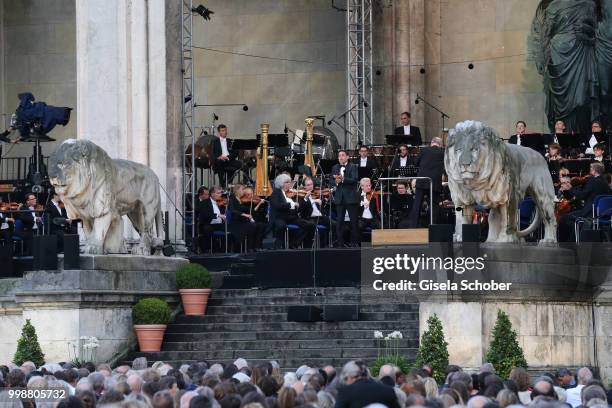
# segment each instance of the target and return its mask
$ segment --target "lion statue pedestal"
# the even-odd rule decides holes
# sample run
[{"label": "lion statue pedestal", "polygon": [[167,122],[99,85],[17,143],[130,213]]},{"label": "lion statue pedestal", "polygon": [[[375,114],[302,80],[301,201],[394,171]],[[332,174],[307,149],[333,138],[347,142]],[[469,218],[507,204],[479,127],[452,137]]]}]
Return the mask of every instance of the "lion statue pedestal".
[{"label": "lion statue pedestal", "polygon": [[159,182],[157,177],[151,169],[141,164],[130,161],[110,158],[104,150],[91,141],[70,139],[62,143],[49,158],[49,177],[52,185],[64,204],[69,218],[82,220],[82,227],[87,240],[84,252],[91,254],[125,253],[122,216],[126,215],[140,236],[140,242],[132,250],[132,254],[147,255],[159,251],[163,244],[162,233],[162,221]]},{"label": "lion statue pedestal", "polygon": [[[493,129],[475,121],[460,122],[451,131],[445,153],[445,166],[448,177],[449,188],[456,209],[456,218],[455,241],[462,241],[462,224],[471,224],[474,205],[480,205],[490,209],[489,218],[489,231],[487,242],[500,243],[519,242],[522,238],[536,230],[542,221],[546,232],[540,243],[556,243],[555,195],[551,176],[545,159],[537,152],[529,148],[505,143],[498,137]],[[532,197],[536,206],[536,214],[530,226],[522,231],[517,231],[518,217],[518,206],[527,193]]]}]

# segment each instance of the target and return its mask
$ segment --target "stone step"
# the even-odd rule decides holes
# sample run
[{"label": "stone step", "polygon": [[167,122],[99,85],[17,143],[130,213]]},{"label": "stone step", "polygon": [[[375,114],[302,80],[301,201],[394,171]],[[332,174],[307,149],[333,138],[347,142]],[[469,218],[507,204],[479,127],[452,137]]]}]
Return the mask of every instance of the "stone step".
[{"label": "stone step", "polygon": [[380,304],[382,300],[385,304],[404,303],[416,303],[416,298],[412,295],[396,295],[392,293],[378,293],[362,295],[357,294],[343,295],[313,296],[272,296],[224,298],[216,297],[213,291],[213,295],[209,300],[209,305],[214,306],[243,305],[307,305],[330,304]]},{"label": "stone step", "polygon": [[401,321],[357,321],[335,322],[315,322],[311,323],[293,322],[250,323],[249,322],[231,323],[209,323],[187,324],[172,324],[168,326],[166,333],[203,333],[213,331],[255,331],[259,330],[276,331],[315,330],[349,330],[353,329],[370,330],[401,330],[405,327],[412,327],[417,321],[418,316],[416,313],[414,318]]},{"label": "stone step", "polygon": [[[248,360],[255,359],[278,359],[299,361],[303,361],[315,358],[318,359],[364,359],[375,360],[379,352],[379,348],[354,348],[332,349],[291,349],[287,348],[271,349],[265,349],[243,350],[222,350],[200,351],[164,351],[153,353],[147,353],[137,352],[132,355],[136,358],[139,357],[145,357],[149,360],[159,360],[163,361],[172,360],[201,360],[203,359],[215,361],[222,360],[232,360],[241,357]],[[405,347],[397,349],[399,354],[408,358],[413,359],[416,354],[416,348],[411,348]],[[304,364],[299,362],[298,366]]]},{"label": "stone step", "polygon": [[[205,352],[225,349],[240,350],[271,349],[315,349],[319,350],[326,349],[349,348],[349,349],[366,348],[376,348],[383,345],[384,341],[376,340],[371,336],[367,339],[344,339],[292,340],[257,340],[235,341],[211,341],[202,337],[199,341],[173,342],[165,341],[162,347],[162,351],[196,351]],[[418,341],[414,338],[402,338],[397,345],[402,348],[414,348],[418,347]]]},{"label": "stone step", "polygon": [[[247,312],[251,314],[266,313],[287,313],[287,305],[250,305],[246,306],[242,305],[208,305],[206,311],[206,315],[223,315],[244,313]],[[403,304],[401,303],[391,303],[387,304],[372,304],[360,305],[359,308],[360,312],[418,312],[420,306],[416,303]],[[193,316],[178,315],[175,322],[182,322],[185,318],[189,319]]]},{"label": "stone step", "polygon": [[[211,323],[270,323],[287,321],[287,311],[283,313],[268,313],[264,314],[258,313],[216,314],[207,314],[204,316],[188,316],[182,315],[178,317],[172,325],[178,324],[185,325],[195,325]],[[414,312],[363,312],[359,311],[359,321],[390,321],[395,320],[399,321],[412,320],[418,318],[418,313]]]},{"label": "stone step", "polygon": [[[322,339],[353,339],[373,339],[374,330],[368,329],[336,330],[331,330],[327,329],[323,331],[306,330],[280,331],[273,330],[271,331],[235,331],[231,332],[219,331],[213,331],[198,333],[165,333],[164,342],[187,342],[207,340],[214,341],[221,340],[234,341],[241,340],[245,341],[250,340],[279,340],[288,341],[293,340],[306,341],[310,341]],[[401,327],[395,328],[402,332],[404,338],[411,339],[418,339],[418,322],[403,323]]]},{"label": "stone step", "polygon": [[316,293],[320,296],[337,295],[357,295],[361,292],[359,288],[351,287],[326,287],[324,288],[282,288],[260,289],[255,288],[249,289],[218,289],[212,292],[212,297],[219,298],[267,297],[292,296],[310,296]]}]

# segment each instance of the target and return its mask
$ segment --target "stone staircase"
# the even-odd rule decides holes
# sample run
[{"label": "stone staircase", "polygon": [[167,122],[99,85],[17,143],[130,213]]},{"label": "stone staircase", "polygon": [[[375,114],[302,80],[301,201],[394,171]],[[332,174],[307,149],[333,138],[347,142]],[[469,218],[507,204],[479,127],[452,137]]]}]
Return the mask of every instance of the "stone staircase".
[{"label": "stone staircase", "polygon": [[[358,288],[347,287],[311,289],[214,289],[205,316],[187,316],[179,314],[167,328],[161,353],[131,353],[130,358],[145,356],[150,363],[160,360],[176,365],[202,360],[229,362],[241,357],[253,362],[277,360],[283,369],[296,368],[303,364],[325,365],[329,364],[339,367],[349,360],[362,359],[370,363],[377,358],[378,349],[372,333],[377,330],[385,332],[400,330],[404,336],[399,345],[399,352],[410,361],[414,359],[418,342],[418,315],[419,307],[416,299],[397,298],[392,300],[380,294],[362,294]],[[287,308],[292,305],[316,305],[321,306],[326,304],[341,305],[359,305],[359,320],[340,322],[287,322]]]}]

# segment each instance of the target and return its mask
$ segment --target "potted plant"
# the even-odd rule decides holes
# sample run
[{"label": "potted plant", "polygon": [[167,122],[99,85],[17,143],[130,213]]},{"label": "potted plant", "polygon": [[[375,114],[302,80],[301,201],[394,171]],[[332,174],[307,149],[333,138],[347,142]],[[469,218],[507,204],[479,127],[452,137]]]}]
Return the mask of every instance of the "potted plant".
[{"label": "potted plant", "polygon": [[137,335],[140,352],[157,352],[161,350],[161,346],[167,323],[170,321],[171,309],[165,301],[157,298],[143,298],[133,307],[132,312],[133,325]]},{"label": "potted plant", "polygon": [[209,296],[211,292],[211,276],[208,270],[199,264],[191,263],[182,265],[177,269],[176,276],[176,282],[179,289],[184,310],[186,315],[204,315],[208,301]]}]

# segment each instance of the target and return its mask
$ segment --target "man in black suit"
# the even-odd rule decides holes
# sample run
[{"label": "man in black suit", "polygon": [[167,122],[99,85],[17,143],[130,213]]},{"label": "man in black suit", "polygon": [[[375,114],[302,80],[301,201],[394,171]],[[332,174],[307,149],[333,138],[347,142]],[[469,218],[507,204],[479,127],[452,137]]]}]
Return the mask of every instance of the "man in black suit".
[{"label": "man in black suit", "polygon": [[63,238],[65,233],[77,233],[71,231],[72,222],[67,215],[66,209],[61,207],[59,197],[55,192],[51,192],[51,198],[45,208],[45,212],[44,216],[45,222],[49,229],[49,233],[57,235],[57,244],[59,253],[63,251]]},{"label": "man in black suit", "polygon": [[340,387],[337,395],[335,408],[361,408],[371,404],[377,403],[382,404],[389,408],[399,408],[398,400],[394,391],[393,387],[379,383],[370,378],[368,374],[367,367],[361,361],[349,361],[343,368],[341,375],[341,379],[345,385]]},{"label": "man in black suit", "polygon": [[232,149],[232,141],[227,138],[228,130],[227,125],[221,124],[216,128],[218,129],[219,137],[213,140],[213,156],[215,160],[214,165],[214,170],[219,176],[219,181],[222,186],[227,187],[227,176],[231,177],[235,172],[241,168],[241,164],[237,159],[238,151]]},{"label": "man in black suit", "polygon": [[395,177],[399,176],[398,170],[403,167],[413,164],[410,157],[408,155],[408,147],[405,143],[398,146],[398,153],[394,157],[392,162],[390,166],[390,172],[389,177]]},{"label": "man in black suit", "polygon": [[15,215],[15,219],[21,220],[22,228],[19,233],[24,243],[24,251],[27,253],[31,247],[31,242],[33,235],[42,235],[43,226],[41,214],[36,212],[37,200],[36,195],[32,193],[29,193],[25,195],[26,201],[25,208],[22,208],[20,212]]},{"label": "man in black suit", "polygon": [[[420,168],[416,177],[428,177],[431,179],[433,194],[433,208],[429,208],[433,213],[434,222],[436,220],[439,207],[438,202],[439,197],[442,190],[442,177],[444,170],[444,150],[441,146],[443,141],[438,137],[434,137],[429,147],[422,148],[420,153],[416,160],[416,165]],[[413,206],[410,215],[409,228],[416,228],[418,224],[422,202],[424,197],[430,195],[430,183],[427,179],[412,180],[413,189],[415,189],[415,194]]]},{"label": "man in black suit", "polygon": [[218,185],[212,188],[210,195],[210,198],[200,201],[198,208],[198,242],[201,252],[204,253],[209,251],[211,247],[211,237],[214,231],[224,231],[226,227],[225,224],[225,216],[224,212],[218,205],[216,201],[222,199],[222,190]]},{"label": "man in black suit", "polygon": [[314,232],[316,224],[312,221],[300,218],[298,214],[299,204],[296,200],[292,199],[286,196],[292,186],[291,178],[286,174],[279,174],[274,181],[274,189],[270,198],[270,222],[276,239],[282,241],[288,224],[294,224],[300,227],[291,238],[290,246],[294,248],[303,243],[304,247],[311,248],[313,243]]},{"label": "man in black suit", "polygon": [[359,226],[358,222],[359,216],[359,211],[358,172],[358,166],[348,163],[348,153],[344,150],[338,150],[338,159],[339,163],[334,165],[331,173],[332,177],[331,184],[336,187],[333,198],[336,209],[337,218],[336,222],[337,240],[337,245],[340,247],[344,246],[343,232],[345,215],[347,212],[350,219],[351,241],[351,246],[359,246]]},{"label": "man in black suit", "polygon": [[572,187],[569,183],[561,186],[560,190],[566,198],[575,198],[584,202],[583,207],[564,216],[560,220],[558,232],[558,240],[562,242],[571,242],[574,238],[574,224],[577,218],[582,217],[592,217],[592,208],[595,197],[599,195],[607,195],[612,194],[612,192],[604,176],[605,170],[604,165],[598,162],[590,163],[590,176],[587,182],[582,189]]},{"label": "man in black suit", "polygon": [[527,129],[526,124],[524,121],[521,120],[516,123],[516,134],[515,134],[511,136],[510,137],[508,141],[509,144],[513,144],[522,145],[522,137],[526,132]]},{"label": "man in black suit", "polygon": [[[304,197],[299,197],[298,201],[299,207],[299,214],[301,218],[319,225],[324,226],[329,229],[329,233],[331,233],[331,229],[334,224],[324,212],[324,208],[325,204],[328,200],[328,198],[322,197],[315,198],[313,195],[314,189],[314,182],[312,178],[306,175],[303,180],[304,189],[306,193]],[[322,234],[319,238],[323,248],[327,245],[327,237],[330,234]]]},{"label": "man in black suit", "polygon": [[359,148],[359,156],[354,163],[358,166],[358,175],[359,179],[366,178],[372,178],[374,170],[378,167],[373,157],[369,157],[369,150],[367,146],[364,145]]},{"label": "man in black suit", "polygon": [[361,191],[360,198],[360,210],[359,227],[361,232],[364,232],[367,228],[374,229],[380,229],[380,217],[378,197],[372,189],[372,184],[370,178],[362,178],[360,181],[360,187]]},{"label": "man in black suit", "polygon": [[410,124],[411,120],[411,114],[408,112],[403,112],[400,116],[402,126],[395,128],[394,133],[396,135],[403,135],[407,137],[404,143],[414,146],[422,146],[422,140],[420,130],[419,128]]}]

